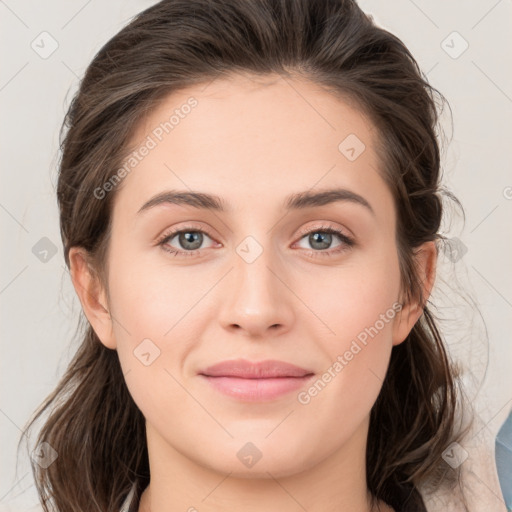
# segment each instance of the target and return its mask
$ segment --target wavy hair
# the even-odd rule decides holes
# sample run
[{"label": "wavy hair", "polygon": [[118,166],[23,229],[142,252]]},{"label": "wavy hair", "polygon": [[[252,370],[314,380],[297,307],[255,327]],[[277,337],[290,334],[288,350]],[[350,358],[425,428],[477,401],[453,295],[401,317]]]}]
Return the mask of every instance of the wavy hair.
[{"label": "wavy hair", "polygon": [[[380,27],[351,0],[164,0],[138,14],[100,49],[88,67],[66,115],[61,130],[61,149],[57,193],[65,261],[69,269],[69,248],[79,245],[89,252],[92,269],[107,286],[105,270],[116,189],[99,202],[94,192],[112,177],[129,151],[128,143],[139,122],[169,94],[189,86],[240,73],[263,76],[272,74],[311,81],[357,107],[376,126],[383,177],[392,192],[397,212],[396,240],[400,268],[402,300],[420,300],[424,312],[404,342],[393,348],[387,375],[371,413],[366,455],[367,484],[375,502],[381,499],[397,509],[407,503],[416,511],[424,508],[421,489],[428,484],[438,488],[460,482],[460,474],[441,459],[443,450],[462,435],[457,412],[461,402],[457,371],[449,356],[422,287],[414,256],[421,243],[435,240],[437,251],[444,238],[439,232],[443,211],[442,195],[458,200],[440,184],[440,150],[436,132],[445,98],[430,84],[402,40]],[[79,348],[53,392],[41,404],[28,423],[27,431],[43,413],[48,413],[36,441],[49,443],[58,453],[58,459],[45,470],[31,462],[38,493],[45,512],[95,512],[118,511],[134,480],[138,482],[137,496],[150,482],[144,418],[128,391],[116,352],[105,347],[86,320],[80,317]]]}]

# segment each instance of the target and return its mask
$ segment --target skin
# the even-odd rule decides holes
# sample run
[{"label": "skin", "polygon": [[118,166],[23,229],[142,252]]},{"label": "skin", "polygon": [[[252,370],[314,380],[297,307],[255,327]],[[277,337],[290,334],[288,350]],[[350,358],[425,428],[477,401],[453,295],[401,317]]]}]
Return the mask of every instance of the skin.
[{"label": "skin", "polygon": [[[417,303],[406,304],[307,405],[299,403],[296,391],[267,402],[248,403],[221,394],[197,377],[198,370],[226,359],[279,359],[311,370],[320,376],[366,327],[372,326],[400,297],[398,256],[395,241],[396,215],[392,195],[379,172],[380,161],[375,151],[377,131],[357,109],[312,83],[277,76],[262,78],[238,75],[171,94],[135,130],[132,142],[136,147],[192,95],[199,104],[125,177],[115,198],[108,261],[108,287],[96,280],[86,264],[87,254],[78,246],[70,251],[72,279],[85,313],[104,346],[117,351],[129,390],[146,419],[151,481],[143,495],[139,511],[235,511],[371,511],[365,476],[365,452],[370,411],[381,388],[393,346],[403,342],[423,311]],[[375,214],[355,202],[344,201],[286,213],[282,201],[291,193],[342,186],[366,198]],[[220,195],[231,209],[226,214],[170,203],[136,214],[151,196],[169,189],[191,190]],[[172,229],[186,229],[191,222],[204,233],[199,256],[170,255],[155,240]],[[430,241],[417,253],[427,298],[435,281],[436,248]],[[325,250],[298,230],[317,232],[326,224],[355,239],[356,245],[334,252],[344,242],[335,235]],[[147,367],[132,353],[147,337],[160,349],[160,356]],[[349,134],[355,134],[367,148],[352,162],[337,147]],[[235,251],[248,235],[258,241],[263,252],[250,264]],[[236,454],[250,440],[263,455],[253,467],[245,467]],[[190,245],[175,236],[166,245],[185,252]],[[393,510],[381,502],[380,511]]]}]

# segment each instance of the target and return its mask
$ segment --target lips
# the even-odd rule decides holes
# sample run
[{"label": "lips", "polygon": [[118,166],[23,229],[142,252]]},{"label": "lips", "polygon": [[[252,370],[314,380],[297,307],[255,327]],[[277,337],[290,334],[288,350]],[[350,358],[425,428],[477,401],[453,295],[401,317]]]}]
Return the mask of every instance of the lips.
[{"label": "lips", "polygon": [[215,390],[233,399],[244,402],[268,402],[287,396],[307,384],[313,377],[314,373],[308,370],[292,364],[281,361],[269,360],[258,362],[252,362],[242,359],[228,361],[224,361],[209,367],[199,372],[199,377]]},{"label": "lips", "polygon": [[311,370],[305,369],[295,365],[281,361],[275,360],[267,360],[259,362],[252,362],[242,359],[224,361],[200,371],[199,374],[211,377],[233,377],[245,379],[263,379],[293,377],[299,378],[314,374]]}]

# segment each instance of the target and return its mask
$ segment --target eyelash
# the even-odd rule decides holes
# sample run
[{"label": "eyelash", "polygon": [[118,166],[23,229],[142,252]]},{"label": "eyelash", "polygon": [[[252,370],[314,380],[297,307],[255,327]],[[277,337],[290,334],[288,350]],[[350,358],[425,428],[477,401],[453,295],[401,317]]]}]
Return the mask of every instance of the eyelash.
[{"label": "eyelash", "polygon": [[[301,240],[306,236],[313,233],[323,233],[334,234],[338,236],[343,243],[334,250],[310,250],[308,255],[315,257],[331,257],[349,249],[355,245],[355,241],[346,235],[341,231],[335,228],[328,226],[321,226],[309,230],[301,231],[299,240]],[[209,238],[213,238],[205,231],[193,226],[187,227],[167,233],[158,239],[157,244],[161,246],[163,250],[175,256],[181,255],[191,257],[197,257],[201,255],[201,249],[190,251],[183,251],[175,249],[169,249],[166,243],[180,233],[195,232],[206,234]]]}]

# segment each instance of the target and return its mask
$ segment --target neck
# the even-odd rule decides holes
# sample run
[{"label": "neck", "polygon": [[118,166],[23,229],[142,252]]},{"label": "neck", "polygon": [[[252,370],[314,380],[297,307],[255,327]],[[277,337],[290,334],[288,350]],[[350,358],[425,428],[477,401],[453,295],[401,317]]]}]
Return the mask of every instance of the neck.
[{"label": "neck", "polygon": [[227,512],[243,510],[247,512],[290,512],[302,509],[311,512],[334,512],[347,511],[370,512],[392,512],[391,508],[381,502],[372,509],[370,498],[366,483],[365,452],[367,433],[367,421],[352,438],[336,451],[313,466],[305,467],[307,461],[300,461],[300,453],[297,457],[297,467],[303,467],[302,471],[292,473],[265,466],[263,457],[252,469],[250,473],[240,474],[230,471],[220,472],[192,460],[173,448],[147,424],[146,428],[148,441],[151,481],[141,497],[139,512],[212,512],[220,510]]}]

